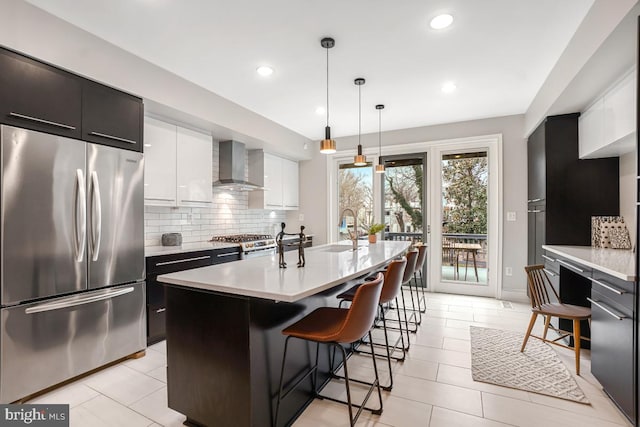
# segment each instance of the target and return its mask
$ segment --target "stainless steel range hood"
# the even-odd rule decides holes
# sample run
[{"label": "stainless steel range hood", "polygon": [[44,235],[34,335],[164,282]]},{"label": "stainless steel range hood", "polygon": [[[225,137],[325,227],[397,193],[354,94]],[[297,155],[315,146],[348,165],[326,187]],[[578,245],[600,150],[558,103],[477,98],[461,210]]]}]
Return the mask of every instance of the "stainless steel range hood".
[{"label": "stainless steel range hood", "polygon": [[230,189],[234,190],[245,191],[259,190],[264,188],[256,184],[251,183],[245,180],[245,160],[246,154],[245,144],[237,141],[219,141],[219,180],[213,183],[214,188]]}]

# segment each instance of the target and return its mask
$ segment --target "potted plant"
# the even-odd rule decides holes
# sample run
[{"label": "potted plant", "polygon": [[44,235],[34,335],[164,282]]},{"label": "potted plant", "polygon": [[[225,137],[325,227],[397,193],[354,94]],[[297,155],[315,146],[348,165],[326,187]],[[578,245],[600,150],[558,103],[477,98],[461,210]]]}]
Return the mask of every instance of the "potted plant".
[{"label": "potted plant", "polygon": [[384,224],[376,223],[374,223],[369,226],[367,230],[369,243],[376,243],[377,239],[377,238],[376,234],[381,231],[385,228]]}]

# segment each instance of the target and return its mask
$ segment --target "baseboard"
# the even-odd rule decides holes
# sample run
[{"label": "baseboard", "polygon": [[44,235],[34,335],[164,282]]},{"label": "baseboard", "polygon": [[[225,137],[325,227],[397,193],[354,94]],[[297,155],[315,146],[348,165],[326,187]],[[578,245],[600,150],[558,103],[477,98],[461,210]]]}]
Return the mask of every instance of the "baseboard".
[{"label": "baseboard", "polygon": [[502,290],[500,299],[514,302],[529,303],[529,299],[525,291],[520,291]]}]

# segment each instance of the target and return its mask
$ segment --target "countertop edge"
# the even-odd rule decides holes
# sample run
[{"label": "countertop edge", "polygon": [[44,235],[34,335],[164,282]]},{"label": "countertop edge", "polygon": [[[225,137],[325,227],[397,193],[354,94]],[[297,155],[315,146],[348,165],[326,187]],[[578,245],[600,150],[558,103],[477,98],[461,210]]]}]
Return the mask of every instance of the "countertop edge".
[{"label": "countertop edge", "polygon": [[[623,272],[614,270],[606,266],[600,265],[574,255],[565,250],[573,248],[586,250],[589,249],[596,250],[598,249],[587,246],[565,246],[563,251],[563,245],[542,245],[542,248],[548,251],[564,257],[578,263],[582,264],[591,268],[625,281],[629,281],[632,282],[637,280],[635,274],[630,275]],[[612,250],[619,250],[617,249],[609,249]]]}]

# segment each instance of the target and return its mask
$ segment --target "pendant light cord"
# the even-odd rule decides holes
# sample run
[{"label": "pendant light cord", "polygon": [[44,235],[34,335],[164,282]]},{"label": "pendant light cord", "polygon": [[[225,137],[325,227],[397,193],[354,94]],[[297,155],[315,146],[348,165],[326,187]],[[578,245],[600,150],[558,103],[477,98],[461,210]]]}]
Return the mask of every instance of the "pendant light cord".
[{"label": "pendant light cord", "polygon": [[359,95],[359,123],[358,144],[360,147],[361,135],[361,85],[358,85]]},{"label": "pendant light cord", "polygon": [[326,57],[327,55],[326,62],[326,110],[326,126],[329,126],[329,48],[326,48]]},{"label": "pendant light cord", "polygon": [[379,109],[378,112],[379,110],[379,157],[381,154],[381,111],[383,110]]}]

